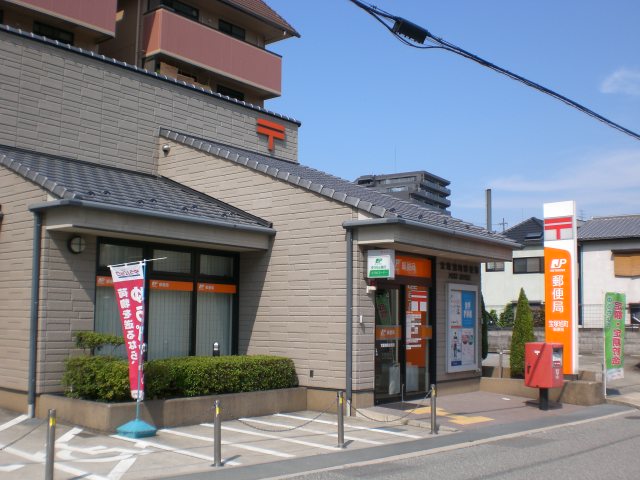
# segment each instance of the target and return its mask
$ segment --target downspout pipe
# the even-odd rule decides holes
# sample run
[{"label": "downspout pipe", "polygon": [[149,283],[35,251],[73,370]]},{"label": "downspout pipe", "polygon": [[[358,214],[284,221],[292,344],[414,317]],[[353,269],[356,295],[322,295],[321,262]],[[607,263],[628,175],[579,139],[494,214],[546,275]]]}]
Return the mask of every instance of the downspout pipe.
[{"label": "downspout pipe", "polygon": [[42,213],[34,210],[33,248],[32,246],[32,274],[31,297],[31,307],[29,337],[29,359],[28,382],[28,418],[35,418],[36,377],[37,363],[38,318],[39,308],[40,273],[42,222]]},{"label": "downspout pipe", "polygon": [[346,259],[347,266],[346,273],[346,369],[345,373],[346,391],[347,415],[351,415],[352,389],[352,368],[353,346],[353,232],[351,228],[346,228],[346,242],[347,246]]}]

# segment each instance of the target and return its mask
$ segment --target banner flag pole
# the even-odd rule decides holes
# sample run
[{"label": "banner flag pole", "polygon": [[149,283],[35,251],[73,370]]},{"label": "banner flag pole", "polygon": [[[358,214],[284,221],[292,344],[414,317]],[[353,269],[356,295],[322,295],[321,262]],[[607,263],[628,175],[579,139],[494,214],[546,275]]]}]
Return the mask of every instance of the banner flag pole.
[{"label": "banner flag pole", "polygon": [[136,401],[135,419],[122,425],[117,428],[117,434],[131,438],[140,438],[154,436],[157,430],[154,426],[144,421],[140,417],[141,403],[144,398],[144,381],[143,364],[146,347],[144,340],[144,325],[145,317],[144,292],[146,264],[152,261],[161,260],[167,257],[158,258],[125,263],[114,265],[109,265],[112,275],[122,326],[129,367],[129,375],[131,394]]}]

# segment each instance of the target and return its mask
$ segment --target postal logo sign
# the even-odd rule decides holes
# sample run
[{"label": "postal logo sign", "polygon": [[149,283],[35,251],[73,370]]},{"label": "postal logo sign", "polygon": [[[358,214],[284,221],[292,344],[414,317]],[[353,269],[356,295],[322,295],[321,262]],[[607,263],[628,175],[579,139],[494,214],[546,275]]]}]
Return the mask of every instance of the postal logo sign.
[{"label": "postal logo sign", "polygon": [[275,139],[284,140],[285,138],[285,127],[277,123],[258,118],[257,121],[257,133],[261,135],[265,135],[268,139],[268,149],[273,152],[275,148],[274,141]]}]

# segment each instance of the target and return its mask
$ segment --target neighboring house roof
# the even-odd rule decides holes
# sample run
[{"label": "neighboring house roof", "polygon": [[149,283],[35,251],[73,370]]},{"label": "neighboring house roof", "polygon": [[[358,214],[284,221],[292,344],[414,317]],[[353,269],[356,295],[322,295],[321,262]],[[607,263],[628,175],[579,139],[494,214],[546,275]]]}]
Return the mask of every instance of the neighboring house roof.
[{"label": "neighboring house roof", "polygon": [[535,217],[531,217],[508,229],[503,232],[505,236],[524,246],[532,246],[543,245],[544,241],[544,224],[542,220]]},{"label": "neighboring house roof", "polygon": [[0,23],[0,31],[5,31],[12,34],[26,38],[55,47],[70,51],[109,64],[145,75],[151,76],[165,82],[172,83],[184,88],[197,91],[201,93],[263,113],[295,123],[300,126],[302,123],[294,118],[279,114],[256,105],[220,94],[211,90],[198,86],[155,72],[122,62],[113,58],[87,50],[54,40],[29,32],[6,25]]},{"label": "neighboring house roof", "polygon": [[243,11],[261,19],[269,23],[286,31],[289,35],[299,37],[301,36],[291,25],[276,12],[264,2],[260,0],[220,0],[221,2]]},{"label": "neighboring house roof", "polygon": [[480,240],[498,243],[514,248],[519,247],[516,243],[500,234],[489,232],[485,229],[454,218],[446,214],[364,187],[355,184],[349,181],[312,168],[288,161],[278,159],[243,150],[209,140],[201,139],[165,128],[160,128],[160,136],[205,152],[222,157],[228,160],[340,202],[380,218],[392,218],[409,220],[420,226],[441,230],[453,235],[457,233]]},{"label": "neighboring house roof", "polygon": [[640,215],[634,215],[611,216],[603,217],[596,217],[583,223],[578,230],[578,241],[588,241],[614,239],[619,239],[640,238]]},{"label": "neighboring house roof", "polygon": [[186,222],[210,223],[231,228],[240,228],[264,230],[272,227],[269,222],[166,178],[97,164],[0,145],[0,165],[41,187],[49,193],[61,200],[68,200],[83,206],[93,206],[117,210],[126,209],[137,214],[179,219]]}]

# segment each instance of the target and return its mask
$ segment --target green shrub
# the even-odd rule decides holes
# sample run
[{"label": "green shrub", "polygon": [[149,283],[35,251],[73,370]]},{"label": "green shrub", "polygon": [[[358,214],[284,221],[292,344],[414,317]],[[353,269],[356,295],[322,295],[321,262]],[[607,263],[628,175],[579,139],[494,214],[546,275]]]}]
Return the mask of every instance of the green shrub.
[{"label": "green shrub", "polygon": [[[145,395],[147,399],[157,398],[188,397],[204,395],[253,391],[295,387],[298,383],[294,365],[290,359],[271,356],[223,356],[221,357],[184,357],[156,360],[145,363]],[[68,360],[62,383],[67,387],[67,395],[77,398],[106,401],[125,401],[130,399],[127,361],[110,357],[79,357]]]},{"label": "green shrub", "polygon": [[66,361],[65,371],[62,378],[62,383],[66,388],[66,395],[73,398],[80,398],[90,400],[98,400],[110,402],[124,401],[130,398],[128,367],[127,361],[117,358],[105,356],[85,356],[71,358]]},{"label": "green shrub", "polygon": [[514,324],[514,303],[508,303],[505,307],[503,311],[500,315],[498,321],[497,326],[501,328],[511,328]]},{"label": "green shrub", "polygon": [[105,333],[90,331],[78,331],[73,334],[77,347],[82,349],[89,350],[91,355],[95,354],[96,350],[103,348],[106,346],[110,346],[114,349],[124,344],[124,337]]},{"label": "green shrub", "polygon": [[525,293],[523,289],[521,289],[518,301],[512,336],[510,351],[510,368],[512,377],[522,377],[524,370],[525,343],[535,341],[535,337],[533,329],[533,317],[529,303]]}]

